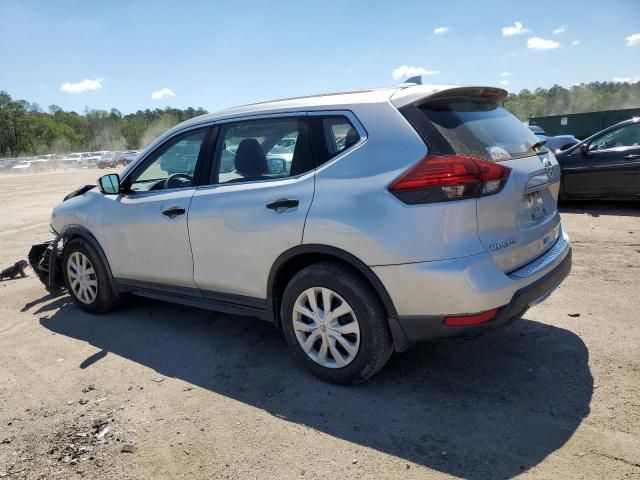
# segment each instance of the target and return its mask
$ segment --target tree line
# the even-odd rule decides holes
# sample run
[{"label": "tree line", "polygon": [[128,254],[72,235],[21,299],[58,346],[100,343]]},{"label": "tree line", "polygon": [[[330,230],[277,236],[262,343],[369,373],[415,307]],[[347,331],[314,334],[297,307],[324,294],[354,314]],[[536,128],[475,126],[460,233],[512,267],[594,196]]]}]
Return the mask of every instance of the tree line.
[{"label": "tree line", "polygon": [[[164,131],[182,121],[207,113],[204,109],[190,107],[184,110],[173,108],[139,110],[135,113],[124,115],[114,107],[111,111],[86,109],[83,114],[67,111],[56,105],[50,105],[45,112],[38,104],[12,98],[8,93],[0,91],[0,157],[83,151],[138,149],[143,148]],[[530,117],[626,108],[640,107],[640,83],[594,82],[565,88],[556,84],[548,89],[539,88],[534,91],[524,89],[518,93],[510,93],[504,102],[504,106],[521,120],[525,121]]]},{"label": "tree line", "polygon": [[504,107],[520,119],[525,121],[532,117],[552,115],[562,115],[566,114],[640,107],[640,82],[633,83],[615,82],[594,82],[590,83],[584,83],[567,88],[555,85],[548,89],[538,88],[532,91],[526,89],[516,93],[510,93],[504,102]]},{"label": "tree line", "polygon": [[124,115],[114,107],[110,111],[86,109],[82,114],[72,111],[66,111],[56,105],[50,105],[45,112],[38,104],[22,100],[15,100],[6,92],[0,90],[0,157],[30,156],[51,153],[65,153],[75,151],[122,150],[143,148],[163,132],[182,121],[207,113],[203,108],[190,108],[184,110],[175,108],[137,110],[135,113]]}]

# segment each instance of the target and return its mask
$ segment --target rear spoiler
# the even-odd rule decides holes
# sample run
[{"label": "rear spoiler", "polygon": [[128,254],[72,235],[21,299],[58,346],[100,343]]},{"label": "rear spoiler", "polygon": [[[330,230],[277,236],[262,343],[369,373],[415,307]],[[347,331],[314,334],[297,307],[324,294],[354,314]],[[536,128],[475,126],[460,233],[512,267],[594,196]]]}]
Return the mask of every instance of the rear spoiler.
[{"label": "rear spoiler", "polygon": [[401,108],[407,105],[412,104],[418,106],[430,101],[439,100],[450,100],[474,98],[484,98],[491,99],[498,103],[502,101],[509,93],[504,89],[486,86],[463,86],[441,85],[418,85],[412,83],[397,91],[391,96],[390,100],[396,108]]}]

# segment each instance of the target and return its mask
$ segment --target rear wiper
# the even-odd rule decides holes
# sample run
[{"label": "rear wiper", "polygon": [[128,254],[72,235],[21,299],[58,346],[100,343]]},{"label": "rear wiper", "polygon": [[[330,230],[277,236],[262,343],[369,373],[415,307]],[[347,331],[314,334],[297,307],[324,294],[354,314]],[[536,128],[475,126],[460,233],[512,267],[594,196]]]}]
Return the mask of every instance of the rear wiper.
[{"label": "rear wiper", "polygon": [[531,145],[531,147],[532,149],[537,151],[547,143],[547,140],[541,140]]}]

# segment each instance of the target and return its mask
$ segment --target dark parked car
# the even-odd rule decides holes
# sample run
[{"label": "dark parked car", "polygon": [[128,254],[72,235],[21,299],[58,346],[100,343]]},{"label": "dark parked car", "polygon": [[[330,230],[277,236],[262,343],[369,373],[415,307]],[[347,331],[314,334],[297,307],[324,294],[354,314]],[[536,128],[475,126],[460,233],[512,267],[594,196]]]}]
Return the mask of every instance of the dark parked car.
[{"label": "dark parked car", "polygon": [[125,166],[132,162],[137,156],[140,152],[136,150],[129,150],[127,151],[119,152],[115,155],[114,160],[115,166],[120,165]]},{"label": "dark parked car", "polygon": [[545,140],[547,136],[546,132],[539,126],[535,124],[531,124],[527,126],[533,134],[534,133],[538,139],[543,140]]},{"label": "dark parked car", "polygon": [[106,168],[113,168],[117,166],[116,160],[117,152],[105,152],[96,163],[96,166],[101,169]]},{"label": "dark parked car", "polygon": [[556,135],[558,136],[547,137],[545,146],[550,150],[556,153],[559,151],[565,150],[575,145],[581,141],[572,135]]},{"label": "dark parked car", "polygon": [[586,139],[572,147],[556,154],[562,173],[560,199],[610,199],[614,200],[631,199],[640,200],[640,118],[633,118],[610,127]]}]

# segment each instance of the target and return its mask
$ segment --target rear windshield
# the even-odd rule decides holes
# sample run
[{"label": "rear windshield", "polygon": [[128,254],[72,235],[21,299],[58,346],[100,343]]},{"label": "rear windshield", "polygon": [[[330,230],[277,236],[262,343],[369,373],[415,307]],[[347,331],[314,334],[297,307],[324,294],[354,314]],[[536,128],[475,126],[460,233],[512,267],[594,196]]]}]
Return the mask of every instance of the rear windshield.
[{"label": "rear windshield", "polygon": [[456,154],[469,155],[489,160],[498,161],[513,159],[532,155],[540,152],[531,147],[540,140],[525,125],[514,116],[494,102],[481,99],[471,100],[442,101],[425,104],[420,109],[451,146]]}]

